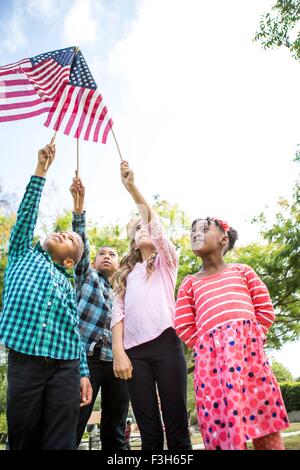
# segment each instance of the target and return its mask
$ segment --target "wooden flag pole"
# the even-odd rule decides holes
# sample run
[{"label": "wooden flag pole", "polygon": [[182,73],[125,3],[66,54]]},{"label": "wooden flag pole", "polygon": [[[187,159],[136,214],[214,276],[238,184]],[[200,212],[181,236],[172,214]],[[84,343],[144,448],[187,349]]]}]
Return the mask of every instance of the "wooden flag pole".
[{"label": "wooden flag pole", "polygon": [[[76,178],[79,178],[79,140],[77,137],[77,168],[75,172]],[[80,208],[79,207],[79,192],[77,192],[76,195],[76,209]]]},{"label": "wooden flag pole", "polygon": [[[55,132],[54,135],[51,140],[50,145],[54,145],[57,132]],[[45,171],[48,169],[49,163],[49,158],[47,158],[46,161],[44,168],[44,172]]]},{"label": "wooden flag pole", "polygon": [[120,158],[121,161],[123,161],[123,160],[120,150],[116,137],[114,133],[113,128],[111,128],[111,131],[115,141],[118,151]]}]

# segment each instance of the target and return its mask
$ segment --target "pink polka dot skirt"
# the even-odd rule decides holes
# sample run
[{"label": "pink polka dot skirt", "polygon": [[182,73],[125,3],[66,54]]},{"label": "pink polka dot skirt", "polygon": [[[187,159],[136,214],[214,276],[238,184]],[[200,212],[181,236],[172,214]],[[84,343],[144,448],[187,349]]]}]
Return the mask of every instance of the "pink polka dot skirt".
[{"label": "pink polka dot skirt", "polygon": [[195,369],[194,382],[198,420],[204,443],[206,449],[243,450],[247,440],[261,437],[287,428],[289,424],[287,415],[279,386],[267,360],[263,347],[263,337],[261,327],[256,321],[246,320],[229,322],[217,328],[206,334],[197,341],[195,348]]}]

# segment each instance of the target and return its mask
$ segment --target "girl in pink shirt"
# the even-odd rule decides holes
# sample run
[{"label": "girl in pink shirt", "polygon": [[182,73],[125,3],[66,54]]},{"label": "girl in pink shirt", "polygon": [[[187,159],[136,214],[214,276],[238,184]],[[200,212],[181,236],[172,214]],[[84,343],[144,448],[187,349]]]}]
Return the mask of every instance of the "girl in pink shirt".
[{"label": "girl in pink shirt", "polygon": [[188,275],[183,281],[178,292],[175,321],[177,334],[189,347],[194,349],[195,365],[194,385],[195,389],[198,420],[206,449],[241,450],[246,449],[246,440],[253,439],[254,449],[284,449],[283,442],[279,431],[289,426],[287,415],[278,384],[265,355],[263,347],[265,336],[275,319],[274,309],[266,286],[249,266],[241,264],[224,264],[223,255],[234,246],[238,233],[222,220],[208,218],[195,220],[192,225],[191,238],[192,248],[195,254],[201,258],[203,269],[195,275]]},{"label": "girl in pink shirt", "polygon": [[121,262],[119,272],[116,277],[116,295],[112,315],[112,336],[115,377],[127,380],[132,407],[141,434],[143,450],[163,450],[163,428],[158,401],[159,397],[168,446],[169,450],[178,450],[191,449],[186,404],[186,365],[182,344],[175,333],[174,318],[175,305],[174,292],[178,263],[178,257],[174,246],[167,238],[160,221],[141,194],[134,183],[134,174],[124,160],[121,164],[121,177],[124,185],[136,203],[140,214],[140,219],[131,226],[131,243],[129,252]]}]

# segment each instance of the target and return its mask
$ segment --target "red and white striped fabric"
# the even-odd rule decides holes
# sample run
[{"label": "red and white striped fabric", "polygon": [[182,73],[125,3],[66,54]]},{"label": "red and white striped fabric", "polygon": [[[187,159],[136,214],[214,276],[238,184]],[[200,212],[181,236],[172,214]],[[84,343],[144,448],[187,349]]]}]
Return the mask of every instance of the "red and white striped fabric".
[{"label": "red and white striped fabric", "polygon": [[106,143],[108,134],[113,124],[99,91],[81,51],[74,47],[48,52],[10,64],[0,68],[0,122],[17,120],[34,117],[42,113],[49,113],[45,123],[46,126],[74,137],[92,141]]},{"label": "red and white striped fabric", "polygon": [[29,118],[34,117],[46,112],[50,111],[51,105],[43,100],[38,94],[33,84],[24,72],[32,69],[31,63],[29,59],[24,59],[15,63],[0,67],[0,122],[5,122]]},{"label": "red and white striped fabric", "polygon": [[176,331],[181,340],[185,342],[192,349],[198,338],[217,327],[231,321],[256,319],[260,324],[265,335],[275,320],[274,310],[267,287],[250,267],[244,264],[231,264],[220,273],[204,278],[200,278],[190,275],[184,279],[179,289],[176,303],[175,322]]},{"label": "red and white striped fabric", "polygon": [[59,130],[68,135],[71,135],[76,138],[98,142],[100,139],[102,143],[106,143],[107,137],[113,123],[103,102],[102,96],[97,90],[65,84],[58,93],[51,108],[47,119],[44,125],[53,129],[56,131]]},{"label": "red and white striped fabric", "polygon": [[33,86],[36,92],[40,97],[44,101],[53,101],[57,94],[63,84],[68,82],[69,77],[70,73],[70,65],[63,66],[55,61],[55,60],[51,58],[35,66],[31,67],[26,67],[22,66],[22,70],[25,74],[28,79]]}]

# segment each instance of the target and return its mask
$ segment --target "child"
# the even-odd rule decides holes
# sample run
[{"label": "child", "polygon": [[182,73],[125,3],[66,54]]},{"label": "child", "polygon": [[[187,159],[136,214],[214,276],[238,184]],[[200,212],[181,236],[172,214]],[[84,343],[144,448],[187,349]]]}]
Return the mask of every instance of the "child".
[{"label": "child", "polygon": [[121,177],[124,185],[137,205],[141,218],[133,229],[134,233],[129,253],[121,262],[120,269],[116,277],[116,302],[113,308],[112,323],[114,366],[115,375],[128,381],[129,393],[134,414],[141,434],[143,450],[163,450],[163,430],[156,390],[156,386],[160,397],[162,413],[166,432],[168,449],[176,450],[191,449],[188,427],[188,419],[186,407],[186,365],[182,345],[176,335],[174,328],[174,311],[175,307],[174,292],[178,261],[175,248],[167,238],[159,220],[134,184],[134,175],[124,160],[121,164]]},{"label": "child", "polygon": [[[84,208],[85,189],[80,178],[74,178],[73,183],[70,189],[74,202],[74,207],[72,227],[74,231],[80,235],[84,245],[84,254],[75,269],[75,280],[80,320],[79,325],[81,334],[85,343],[91,382],[93,390],[93,400],[89,406],[81,409],[77,431],[77,445],[79,445],[100,388],[101,386],[101,422],[100,429],[101,449],[106,452],[122,450],[126,450],[125,428],[129,402],[128,390],[125,382],[115,377],[113,371],[111,335],[110,324],[111,320],[112,294],[111,278],[117,270],[119,265],[117,252],[111,247],[103,246],[99,249],[92,267],[90,265],[90,248],[86,233],[86,218]],[[77,193],[79,197],[77,208]]]},{"label": "child", "polygon": [[247,440],[252,438],[255,449],[284,449],[283,442],[279,431],[288,427],[289,423],[279,387],[270,367],[263,349],[266,334],[275,319],[274,311],[268,291],[265,285],[251,268],[244,264],[225,264],[223,257],[234,246],[238,233],[226,223],[217,219],[196,219],[192,224],[191,241],[193,252],[202,259],[202,270],[194,275],[188,275],[183,281],[179,289],[176,307],[176,330],[178,335],[195,353],[195,368],[194,383],[199,424],[206,449],[241,450],[245,449]]},{"label": "child", "polygon": [[32,247],[33,235],[38,213],[39,203],[47,172],[44,168],[47,158],[50,166],[55,157],[55,147],[51,144],[38,151],[38,162],[35,174],[31,178],[18,211],[16,223],[11,232],[3,295],[3,310],[0,316],[0,340],[9,348],[8,363],[7,413],[9,450],[41,449],[56,450],[76,448],[76,430],[80,401],[82,406],[90,404],[92,392],[89,380],[85,351],[79,335],[75,293],[68,280],[67,268],[71,268],[80,260],[83,250],[82,241],[75,232],[55,233],[50,234],[43,243]]}]

